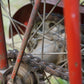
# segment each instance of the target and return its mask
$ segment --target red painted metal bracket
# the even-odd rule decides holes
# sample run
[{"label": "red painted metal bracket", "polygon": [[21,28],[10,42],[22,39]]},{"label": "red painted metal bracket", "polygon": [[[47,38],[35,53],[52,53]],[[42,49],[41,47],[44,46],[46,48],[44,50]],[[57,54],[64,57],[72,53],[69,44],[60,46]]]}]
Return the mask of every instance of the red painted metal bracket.
[{"label": "red painted metal bracket", "polygon": [[80,46],[80,20],[79,16],[80,18],[79,13],[79,0],[64,0],[64,14],[65,18],[64,16],[65,20],[65,28],[66,32],[67,42],[68,56],[68,60],[69,72],[70,84],[82,84],[81,71],[81,61]]}]

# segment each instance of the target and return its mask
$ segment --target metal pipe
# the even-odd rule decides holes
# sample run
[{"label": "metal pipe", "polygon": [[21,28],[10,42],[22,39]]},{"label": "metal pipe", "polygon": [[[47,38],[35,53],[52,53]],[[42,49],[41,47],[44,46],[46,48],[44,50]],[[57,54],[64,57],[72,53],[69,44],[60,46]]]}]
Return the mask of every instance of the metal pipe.
[{"label": "metal pipe", "polygon": [[35,17],[37,13],[41,0],[36,0],[35,3],[35,4],[32,10],[28,23],[25,34],[24,35],[24,36],[20,50],[15,64],[11,77],[12,81],[13,81],[16,75],[16,73],[18,70],[20,63],[21,60],[25,49],[27,43],[29,38],[30,33],[32,29]]},{"label": "metal pipe", "polygon": [[79,13],[79,0],[64,0],[64,11],[65,25],[66,36],[67,42],[68,56],[68,60],[69,72],[70,84],[82,84],[81,71],[81,59],[80,48],[81,50],[80,45],[80,20],[79,16],[80,18]]},{"label": "metal pipe", "polygon": [[3,22],[2,17],[1,4],[0,2],[0,70],[6,69],[8,65],[7,62],[7,57],[6,46],[4,33]]}]

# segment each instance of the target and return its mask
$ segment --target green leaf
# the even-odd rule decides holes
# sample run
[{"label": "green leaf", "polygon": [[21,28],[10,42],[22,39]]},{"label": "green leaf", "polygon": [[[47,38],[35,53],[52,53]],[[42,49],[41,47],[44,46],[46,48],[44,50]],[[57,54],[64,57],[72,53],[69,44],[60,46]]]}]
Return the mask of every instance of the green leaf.
[{"label": "green leaf", "polygon": [[58,78],[59,83],[62,84],[69,84],[67,81],[62,79]]}]

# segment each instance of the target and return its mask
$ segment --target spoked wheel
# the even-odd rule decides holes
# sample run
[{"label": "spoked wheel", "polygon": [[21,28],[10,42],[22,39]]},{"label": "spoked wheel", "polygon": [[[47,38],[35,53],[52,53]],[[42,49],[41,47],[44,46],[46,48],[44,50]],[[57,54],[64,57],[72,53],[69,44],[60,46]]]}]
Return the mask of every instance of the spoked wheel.
[{"label": "spoked wheel", "polygon": [[[16,84],[55,84],[59,84],[61,83],[57,80],[59,76],[60,77],[64,79],[67,79],[67,72],[68,74],[67,68],[68,70],[67,61],[67,55],[66,40],[65,36],[64,21],[63,23],[64,17],[62,16],[62,12],[57,10],[61,8],[57,7],[58,3],[59,4],[61,0],[57,0],[57,2],[54,6],[47,3],[46,0],[43,1],[45,2],[41,3],[38,13],[34,22],[34,25],[32,30],[30,33],[30,37],[28,40],[25,51],[23,58],[18,71],[15,81]],[[9,6],[9,14],[6,10],[1,0],[2,6],[2,8],[7,12],[8,16],[6,16],[10,21],[9,32],[9,36],[11,41],[8,40],[9,42],[7,46],[8,46],[8,49],[12,49],[8,54],[9,62],[10,65],[14,66],[14,64],[16,60],[17,56],[17,52],[19,51],[20,47],[22,45],[20,45],[23,39],[24,34],[27,26],[27,23],[29,19],[34,2],[28,5],[26,5],[17,11],[13,17],[12,19],[10,9],[10,5],[8,2]],[[18,51],[14,50],[15,49],[19,50]],[[54,79],[55,81],[55,83],[53,81]],[[27,60],[24,59],[26,58]],[[31,9],[28,9],[29,8]]]},{"label": "spoked wheel", "polygon": [[[60,1],[61,0],[58,0],[58,3],[57,2],[55,6],[51,5],[48,5],[46,2],[44,4],[42,3],[39,10],[38,14],[34,23],[34,25],[32,31],[31,31],[29,40],[28,40],[26,52],[28,52],[29,55],[30,53],[35,56],[37,56],[49,62],[54,62],[54,63],[63,58],[65,59],[66,57],[67,52],[66,51],[65,33],[63,20],[64,20],[63,16],[57,12],[56,14],[56,9],[57,11],[56,7],[57,5]],[[21,20],[25,18],[24,23],[24,24],[16,24],[17,30],[18,28],[19,36],[16,30],[12,24],[12,26],[14,33],[11,34],[11,25],[10,28],[9,35],[12,39],[14,38],[16,34],[21,38],[22,35],[24,35],[26,27],[27,26],[25,25],[25,27],[23,26],[22,25],[27,24],[28,19],[26,20],[26,17],[28,17],[29,19],[29,16],[28,16],[25,17],[24,11],[26,10],[24,9],[28,9],[28,6],[24,6],[26,7],[20,8],[22,9],[18,11],[13,17],[18,23],[22,23],[21,22]],[[17,46],[21,43],[19,42],[15,44],[14,43],[13,41],[12,43],[15,47],[16,48],[20,46]],[[21,17],[20,15],[19,17],[21,11],[23,12],[23,14]],[[18,20],[17,16],[18,17],[20,18],[20,21],[19,22],[16,20]],[[26,15],[32,12],[29,12],[30,10],[27,13],[26,11]],[[18,40],[17,37],[16,35],[16,40]],[[24,18],[21,18],[23,16]],[[50,6],[50,8],[48,7]],[[13,34],[13,38],[12,36]]]}]

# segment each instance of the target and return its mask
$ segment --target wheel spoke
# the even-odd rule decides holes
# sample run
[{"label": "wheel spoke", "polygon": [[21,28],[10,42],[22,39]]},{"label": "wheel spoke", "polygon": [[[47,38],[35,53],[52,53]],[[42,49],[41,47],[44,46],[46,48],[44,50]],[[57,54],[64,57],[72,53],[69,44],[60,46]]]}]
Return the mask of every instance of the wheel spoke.
[{"label": "wheel spoke", "polygon": [[[16,20],[12,18],[11,18],[13,22],[14,22],[24,27],[25,29],[27,26]],[[3,15],[3,16],[9,19],[11,19],[9,17],[4,14]]]},{"label": "wheel spoke", "polygon": [[55,25],[50,28],[46,33],[46,34],[50,31],[56,26],[61,23],[64,19],[64,17],[56,23],[55,24]]},{"label": "wheel spoke", "polygon": [[[37,13],[40,19],[42,20],[42,16],[40,15],[39,10]],[[34,5],[34,0],[31,0],[31,3],[33,7]]]},{"label": "wheel spoke", "polygon": [[[63,55],[61,54],[66,55],[67,55],[67,52],[57,52],[53,53],[46,53],[42,55]],[[41,55],[43,54],[38,54],[32,53],[32,55]]]},{"label": "wheel spoke", "polygon": [[32,34],[34,35],[31,35],[28,41],[29,43],[31,40],[40,28],[41,27],[43,23],[41,23],[34,33]]},{"label": "wheel spoke", "polygon": [[67,64],[68,64],[67,60],[63,65],[60,66],[60,70],[62,68]]},{"label": "wheel spoke", "polygon": [[[46,39],[50,39],[45,35],[50,32],[51,30],[55,28],[55,26],[56,26],[59,24],[65,19],[63,18],[53,26],[44,35],[42,33],[37,32],[38,30],[36,32],[35,34],[33,34],[33,37],[37,33],[43,37],[44,36]],[[59,34],[56,33],[57,36],[61,37],[59,39],[62,40],[61,36],[59,36]],[[41,25],[43,24],[41,23],[41,25],[39,26],[39,30]],[[50,40],[54,40],[52,38]],[[38,28],[37,29],[38,29]]]},{"label": "wheel spoke", "polygon": [[45,19],[46,7],[46,0],[44,0],[44,4],[43,11],[43,28],[42,33],[43,31],[42,42],[42,57],[41,58],[43,59],[44,47],[44,40],[45,28]]},{"label": "wheel spoke", "polygon": [[21,37],[20,33],[15,24],[12,20],[8,12],[5,7],[4,3],[1,1],[0,0],[1,4],[1,5],[4,11],[7,13],[10,20],[18,34],[21,40],[22,40],[22,35]]},{"label": "wheel spoke", "polygon": [[45,72],[44,70],[44,75],[45,75],[47,80],[49,84],[51,84],[51,83],[48,77]]},{"label": "wheel spoke", "polygon": [[58,2],[56,4],[51,10],[46,17],[46,20],[49,16],[53,11],[54,10],[61,0],[58,0]]},{"label": "wheel spoke", "polygon": [[24,34],[25,32],[22,30],[18,24],[16,24],[17,27],[24,36]]},{"label": "wheel spoke", "polygon": [[[10,22],[11,32],[12,42],[12,46],[14,50],[14,44],[13,33],[11,21]],[[8,0],[8,4],[9,14],[11,16],[10,4],[10,1]]]},{"label": "wheel spoke", "polygon": [[[14,50],[14,44],[13,33],[12,24],[10,20],[11,33],[12,41],[12,46]],[[8,0],[8,4],[9,14],[11,18],[11,13],[10,4],[10,0]]]}]

